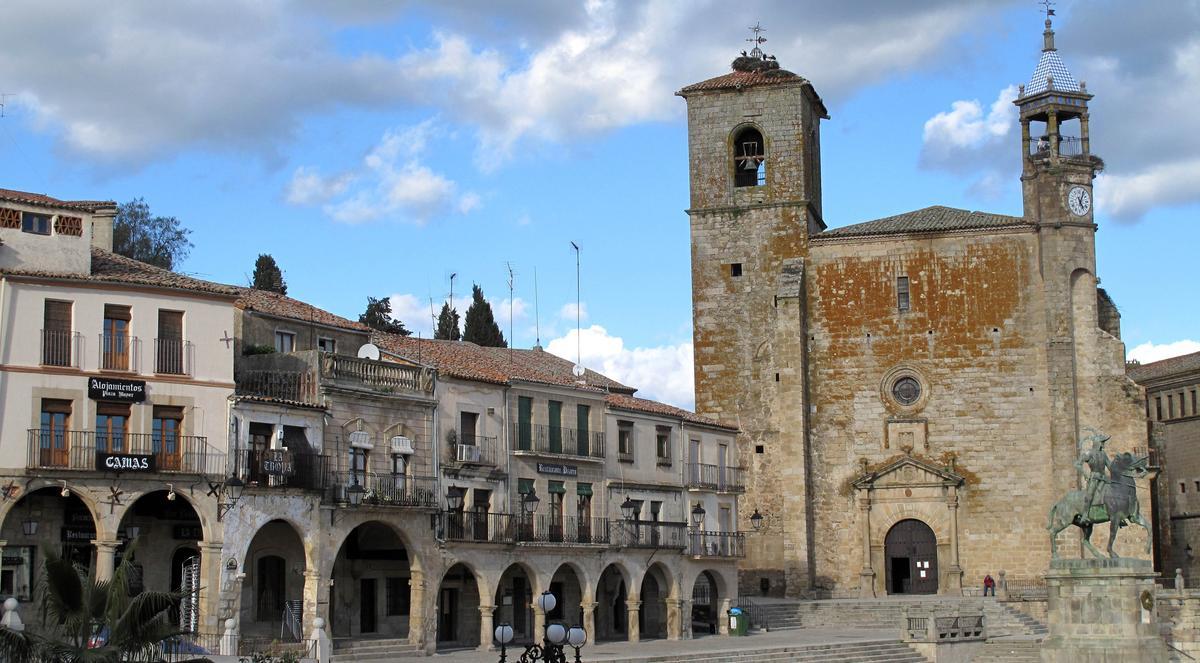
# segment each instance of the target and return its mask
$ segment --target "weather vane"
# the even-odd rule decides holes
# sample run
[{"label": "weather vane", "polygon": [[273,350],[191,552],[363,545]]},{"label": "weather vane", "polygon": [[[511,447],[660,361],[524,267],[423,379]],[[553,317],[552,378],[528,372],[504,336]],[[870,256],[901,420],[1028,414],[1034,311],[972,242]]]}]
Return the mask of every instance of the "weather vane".
[{"label": "weather vane", "polygon": [[1055,3],[1054,0],[1040,0],[1039,4],[1043,5],[1047,20],[1051,17],[1056,15],[1053,7]]},{"label": "weather vane", "polygon": [[756,23],[756,25],[749,28],[754,34],[754,36],[745,40],[755,44],[749,55],[757,58],[762,59],[764,54],[760,47],[762,43],[764,43],[768,40],[760,34],[766,30],[761,27],[760,23]]}]

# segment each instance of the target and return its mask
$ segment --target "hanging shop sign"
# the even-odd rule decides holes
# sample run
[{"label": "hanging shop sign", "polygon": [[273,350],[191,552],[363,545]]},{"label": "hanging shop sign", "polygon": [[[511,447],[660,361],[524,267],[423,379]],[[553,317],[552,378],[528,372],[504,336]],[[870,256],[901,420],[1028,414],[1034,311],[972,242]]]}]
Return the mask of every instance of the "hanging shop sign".
[{"label": "hanging shop sign", "polygon": [[579,475],[577,467],[563,464],[541,463],[537,464],[537,471],[542,474],[548,474],[560,476],[574,477]]},{"label": "hanging shop sign", "polygon": [[203,539],[203,532],[202,527],[198,524],[193,525],[175,525],[173,529],[173,538],[177,540],[199,540]]},{"label": "hanging shop sign", "polygon": [[89,377],[88,382],[88,393],[90,399],[95,400],[125,402],[144,402],[146,398],[146,385],[145,381],[119,379],[96,377]]},{"label": "hanging shop sign", "polygon": [[294,474],[294,465],[292,455],[289,449],[271,449],[263,452],[261,463],[261,470],[265,475],[285,477]]},{"label": "hanging shop sign", "polygon": [[150,454],[129,454],[96,452],[96,470],[106,472],[120,472],[151,473],[155,471],[155,457]]}]

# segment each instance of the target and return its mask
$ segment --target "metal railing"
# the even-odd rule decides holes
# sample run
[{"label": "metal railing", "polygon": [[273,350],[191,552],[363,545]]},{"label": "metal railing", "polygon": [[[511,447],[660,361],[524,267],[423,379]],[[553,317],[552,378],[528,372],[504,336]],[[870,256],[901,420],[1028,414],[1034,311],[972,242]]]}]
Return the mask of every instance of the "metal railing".
[{"label": "metal railing", "polygon": [[690,555],[696,556],[711,557],[741,558],[745,556],[744,534],[739,532],[724,532],[696,531],[690,531],[688,550]]},{"label": "metal railing", "polygon": [[[1062,157],[1078,157],[1084,155],[1083,143],[1081,137],[1061,136],[1058,139],[1058,155]],[[1028,145],[1029,154],[1037,159],[1049,158],[1052,153],[1052,144],[1049,136],[1030,138]]]},{"label": "metal railing", "polygon": [[192,343],[178,339],[168,339],[156,338],[154,342],[155,346],[155,372],[159,374],[180,375],[192,375],[193,358],[194,350]]},{"label": "metal railing", "polygon": [[137,372],[139,368],[138,359],[140,344],[138,337],[125,334],[116,334],[100,333],[99,338],[99,346],[100,366],[101,370]]},{"label": "metal railing", "polygon": [[515,541],[518,520],[510,514],[478,512],[472,511],[442,511],[442,533],[445,540],[488,543],[511,543]]},{"label": "metal railing", "polygon": [[599,431],[584,431],[563,427],[554,427],[547,425],[516,422],[511,424],[514,451],[530,451],[544,454],[565,455],[581,457],[605,458],[605,435]]},{"label": "metal railing", "polygon": [[550,515],[541,515],[530,521],[528,516],[517,530],[518,541],[540,543],[605,544],[609,543],[609,535],[608,520],[603,518],[581,518],[570,516],[555,517]]},{"label": "metal railing", "polygon": [[670,548],[682,550],[688,545],[687,524],[682,522],[662,522],[635,520],[612,520],[610,526],[612,542],[620,547],[647,548]]},{"label": "metal railing", "polygon": [[479,436],[463,435],[453,447],[454,457],[448,460],[452,462],[467,464],[497,465],[498,438],[494,436]]},{"label": "metal railing", "polygon": [[337,471],[330,473],[329,490],[332,501],[339,503],[349,503],[348,489],[356,483],[364,489],[362,504],[368,505],[426,508],[436,508],[439,504],[438,477],[383,474],[360,472]]},{"label": "metal railing", "polygon": [[1038,579],[1013,579],[1009,578],[1004,580],[1003,587],[1006,591],[1009,599],[1018,599],[1022,600],[1031,599],[1046,599],[1048,594],[1047,587],[1044,580]]},{"label": "metal railing", "polygon": [[310,453],[293,453],[286,449],[280,450],[242,450],[237,453],[237,471],[241,479],[249,486],[280,488],[292,488],[324,491],[327,487],[331,468],[333,467],[333,460],[330,456]]},{"label": "metal railing", "polygon": [[421,391],[421,369],[416,367],[328,353],[320,353],[321,371],[322,377],[334,380],[355,383],[375,390],[387,392],[406,391]]},{"label": "metal railing", "polygon": [[687,487],[705,489],[717,491],[740,492],[745,490],[744,475],[740,467],[725,466],[695,463],[687,463]]},{"label": "metal railing", "polygon": [[41,348],[40,346],[41,365],[52,366],[79,368],[79,357],[82,347],[82,335],[76,332],[43,329],[40,336]]},{"label": "metal railing", "polygon": [[226,455],[207,444],[207,438],[202,436],[119,433],[109,433],[93,431],[56,431],[37,429],[28,429],[29,450],[27,469],[58,469],[104,471],[133,471],[103,464],[101,454],[112,454],[152,457],[153,471],[164,473],[195,474],[210,476],[224,476]]},{"label": "metal railing", "polygon": [[284,640],[285,634],[289,634],[292,641],[300,641],[303,635],[302,624],[303,600],[297,599],[285,601],[282,615],[280,633],[280,641]]},{"label": "metal railing", "polygon": [[173,636],[162,641],[159,645],[159,650],[156,655],[161,654],[163,660],[191,660],[199,656],[219,654],[221,645],[222,634],[214,633],[192,632]]},{"label": "metal railing", "polygon": [[262,397],[295,402],[316,404],[318,402],[316,384],[311,374],[304,372],[278,372],[266,370],[242,370],[235,374],[236,394],[241,395]]},{"label": "metal railing", "polygon": [[766,630],[770,630],[768,614],[763,605],[757,604],[749,596],[739,596],[735,603],[736,607],[740,608],[748,617],[751,628],[754,628]]}]

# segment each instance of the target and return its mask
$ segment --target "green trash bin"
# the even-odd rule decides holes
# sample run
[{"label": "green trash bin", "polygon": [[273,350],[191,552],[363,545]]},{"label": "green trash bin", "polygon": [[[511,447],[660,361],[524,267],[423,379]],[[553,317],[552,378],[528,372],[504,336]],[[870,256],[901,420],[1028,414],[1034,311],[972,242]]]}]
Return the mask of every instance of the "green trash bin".
[{"label": "green trash bin", "polygon": [[735,607],[730,609],[728,613],[729,621],[729,636],[744,636],[748,635],[749,621],[748,615],[746,615],[741,608]]}]

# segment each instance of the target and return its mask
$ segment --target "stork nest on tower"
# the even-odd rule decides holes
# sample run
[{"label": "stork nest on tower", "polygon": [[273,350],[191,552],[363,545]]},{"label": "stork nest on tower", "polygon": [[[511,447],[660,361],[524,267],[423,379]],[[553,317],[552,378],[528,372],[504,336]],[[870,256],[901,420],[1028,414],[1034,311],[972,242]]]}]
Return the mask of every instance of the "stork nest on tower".
[{"label": "stork nest on tower", "polygon": [[774,56],[764,56],[761,58],[748,55],[744,55],[736,58],[732,63],[731,66],[734,71],[757,73],[773,77],[792,77],[797,76],[792,72],[781,69],[777,61]]}]

